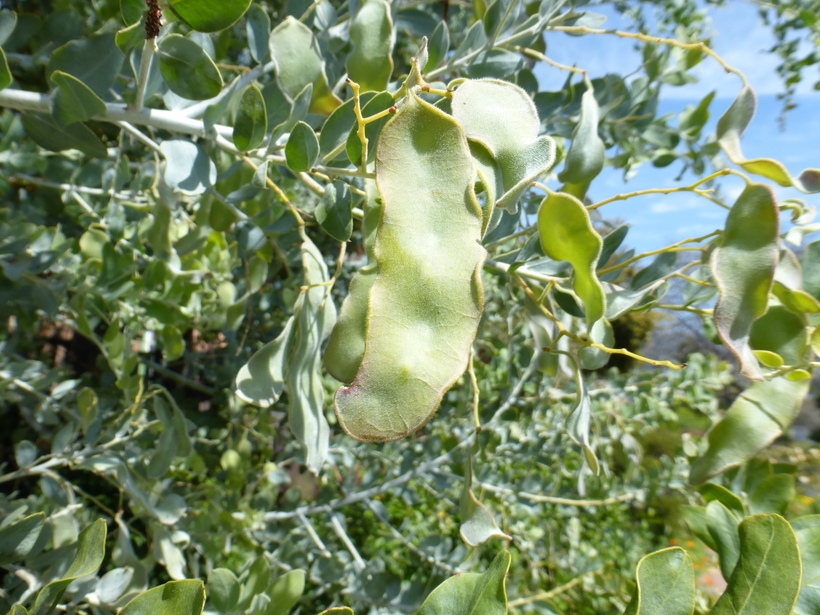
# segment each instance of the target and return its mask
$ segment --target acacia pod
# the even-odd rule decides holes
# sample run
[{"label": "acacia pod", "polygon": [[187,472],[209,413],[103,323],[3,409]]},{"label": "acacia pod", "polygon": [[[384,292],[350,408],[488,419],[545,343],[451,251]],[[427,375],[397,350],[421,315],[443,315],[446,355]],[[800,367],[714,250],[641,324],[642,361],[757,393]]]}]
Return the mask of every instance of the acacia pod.
[{"label": "acacia pod", "polygon": [[353,383],[336,391],[335,407],[341,428],[357,440],[376,442],[398,440],[422,427],[434,413],[442,397],[466,369],[484,301],[479,273],[486,253],[480,245],[482,219],[473,189],[474,169],[464,130],[454,119],[410,92],[405,106],[384,126],[376,154],[376,183],[383,207],[373,245],[376,273],[368,294],[364,353]]}]

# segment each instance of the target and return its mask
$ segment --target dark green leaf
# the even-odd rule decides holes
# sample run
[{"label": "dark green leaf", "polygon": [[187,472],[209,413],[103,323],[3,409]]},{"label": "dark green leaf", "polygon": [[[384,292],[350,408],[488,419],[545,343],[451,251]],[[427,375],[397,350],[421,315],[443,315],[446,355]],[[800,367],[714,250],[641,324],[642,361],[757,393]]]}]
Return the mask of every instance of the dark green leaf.
[{"label": "dark green leaf", "polygon": [[1,90],[7,87],[12,83],[13,79],[6,58],[5,54],[0,47],[0,90]]},{"label": "dark green leaf", "polygon": [[261,92],[257,86],[252,84],[246,88],[241,97],[234,125],[233,134],[234,143],[239,150],[246,151],[259,147],[264,140],[267,129],[267,113],[264,99]]},{"label": "dark green leaf", "polygon": [[26,557],[39,538],[46,516],[42,513],[36,513],[5,527],[0,530],[0,565],[4,565],[19,562]]},{"label": "dark green leaf", "polygon": [[315,216],[317,221],[328,234],[339,241],[348,241],[351,237],[353,228],[352,213],[353,204],[348,186],[344,182],[337,181],[326,186],[324,195],[316,209]]},{"label": "dark green leaf", "polygon": [[319,142],[314,131],[307,123],[299,121],[292,129],[285,148],[285,154],[288,166],[293,172],[307,172],[314,166],[317,160],[319,152]]},{"label": "dark green leaf", "polygon": [[40,146],[51,151],[61,151],[71,149],[76,149],[91,157],[106,158],[108,154],[107,149],[97,136],[84,124],[78,123],[65,127],[59,125],[51,116],[37,113],[23,113],[21,117],[24,128],[30,137]]},{"label": "dark green leaf", "polygon": [[756,614],[777,615],[791,615],[800,590],[801,564],[795,533],[784,519],[777,515],[755,515],[744,520],[739,526],[740,548],[740,557],[724,593],[712,609],[709,615],[751,615]]},{"label": "dark green leaf", "polygon": [[215,97],[222,89],[223,81],[220,73],[213,61],[203,49],[192,40],[177,34],[169,34],[162,39],[158,47],[157,54],[160,72],[168,88],[177,95],[190,100],[205,100]]},{"label": "dark green leaf", "polygon": [[138,595],[119,611],[119,615],[200,615],[204,609],[205,599],[205,587],[201,580],[179,580],[172,581],[144,592]]},{"label": "dark green leaf", "polygon": [[418,615],[507,615],[507,601],[505,583],[505,578],[512,556],[506,551],[502,551],[495,558],[488,569],[483,574],[473,573],[466,573],[450,578],[433,590],[418,611]]},{"label": "dark green leaf", "polygon": [[228,28],[242,17],[251,4],[251,0],[221,0],[217,3],[210,0],[168,0],[171,10],[195,30],[202,32],[216,32]]}]

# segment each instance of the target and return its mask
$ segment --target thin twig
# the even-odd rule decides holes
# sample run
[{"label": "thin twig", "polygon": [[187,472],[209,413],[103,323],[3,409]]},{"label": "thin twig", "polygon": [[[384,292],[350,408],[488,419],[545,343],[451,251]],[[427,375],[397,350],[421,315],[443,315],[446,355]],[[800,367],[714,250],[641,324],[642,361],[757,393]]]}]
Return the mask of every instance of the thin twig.
[{"label": "thin twig", "polygon": [[586,578],[600,574],[603,570],[596,570],[582,575],[573,579],[567,583],[551,590],[537,594],[520,598],[509,602],[507,606],[512,607],[521,606],[541,601],[549,600],[556,596],[569,590],[582,582]]}]

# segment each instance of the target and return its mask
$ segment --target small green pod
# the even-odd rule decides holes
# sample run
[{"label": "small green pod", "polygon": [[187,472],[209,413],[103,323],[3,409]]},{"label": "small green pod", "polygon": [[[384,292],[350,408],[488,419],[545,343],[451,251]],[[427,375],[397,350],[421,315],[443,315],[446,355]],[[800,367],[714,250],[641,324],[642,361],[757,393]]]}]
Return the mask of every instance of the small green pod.
[{"label": "small green pod", "polygon": [[539,207],[538,216],[538,228],[542,247],[546,255],[555,260],[569,262],[573,266],[575,273],[573,289],[584,303],[587,324],[589,328],[606,314],[606,299],[604,290],[596,274],[597,263],[601,253],[603,241],[599,234],[593,228],[587,210],[577,198],[563,193],[555,193],[550,191]]}]

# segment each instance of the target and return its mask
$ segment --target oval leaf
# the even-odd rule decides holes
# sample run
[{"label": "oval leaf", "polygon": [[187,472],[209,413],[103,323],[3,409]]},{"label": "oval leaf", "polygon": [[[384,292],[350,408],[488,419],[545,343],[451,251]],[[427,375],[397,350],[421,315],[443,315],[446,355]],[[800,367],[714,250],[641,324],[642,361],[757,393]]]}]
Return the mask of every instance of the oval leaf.
[{"label": "oval leaf", "polygon": [[319,142],[314,131],[307,123],[299,121],[293,128],[288,139],[285,149],[285,154],[288,167],[295,172],[307,172],[315,165],[319,152]]},{"label": "oval leaf", "polygon": [[284,92],[293,100],[307,85],[313,84],[310,112],[326,116],[341,104],[341,100],[330,90],[324,68],[324,63],[316,41],[310,29],[290,15],[271,32],[269,43],[271,55],[277,66],[277,81]]},{"label": "oval leaf", "polygon": [[676,547],[653,553],[642,558],[638,564],[636,573],[637,586],[633,597],[623,615],[692,615],[695,604],[695,583],[694,566],[687,552],[680,548]]},{"label": "oval leaf", "polygon": [[164,37],[159,44],[157,54],[159,62],[159,70],[168,88],[177,95],[189,100],[205,100],[218,96],[223,86],[223,81],[220,73],[213,61],[205,51],[191,39],[177,34],[171,34]]},{"label": "oval leaf", "polygon": [[240,584],[233,572],[224,568],[217,568],[208,573],[207,586],[207,595],[214,607],[220,612],[230,612],[236,610],[240,594]]},{"label": "oval leaf", "polygon": [[142,593],[129,602],[119,613],[119,615],[199,615],[203,612],[205,601],[205,587],[201,580],[176,580],[165,584]]},{"label": "oval leaf", "polygon": [[51,151],[61,151],[71,149],[76,149],[91,157],[105,158],[109,155],[107,149],[96,134],[84,124],[77,123],[66,126],[60,126],[52,116],[38,113],[22,113],[21,117],[22,123],[28,135],[40,146]]},{"label": "oval leaf", "polygon": [[46,69],[49,80],[55,71],[61,71],[70,74],[84,84],[99,97],[104,97],[118,76],[125,58],[116,45],[114,32],[94,35],[88,38],[72,41],[60,47],[50,55]]},{"label": "oval leaf", "polygon": [[541,203],[538,213],[538,228],[542,247],[546,255],[555,260],[571,262],[575,271],[573,288],[584,304],[588,328],[605,315],[606,308],[606,300],[603,288],[596,274],[596,268],[602,247],[602,239],[592,226],[587,210],[578,199],[568,194],[549,192],[547,197]]},{"label": "oval leaf", "polygon": [[165,182],[171,189],[187,195],[196,195],[201,194],[210,188],[216,181],[216,166],[201,146],[186,139],[169,139],[161,142],[160,149],[166,160],[166,167],[163,177]]},{"label": "oval leaf", "polygon": [[420,608],[417,615],[507,615],[507,601],[505,579],[511,560],[510,552],[502,551],[495,558],[488,569],[482,574],[474,573],[461,574],[447,580],[432,591]]},{"label": "oval leaf", "polygon": [[57,87],[52,102],[52,112],[56,120],[64,126],[77,122],[84,122],[95,116],[106,112],[106,105],[91,89],[78,79],[67,73],[60,71],[54,71],[51,75],[51,80]]},{"label": "oval leaf", "polygon": [[267,129],[267,113],[264,99],[261,92],[257,86],[252,84],[246,88],[240,100],[233,131],[233,140],[236,147],[243,152],[259,147],[264,140]]}]

